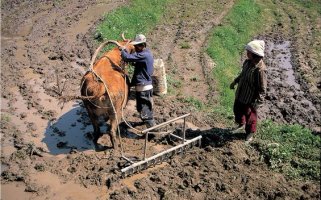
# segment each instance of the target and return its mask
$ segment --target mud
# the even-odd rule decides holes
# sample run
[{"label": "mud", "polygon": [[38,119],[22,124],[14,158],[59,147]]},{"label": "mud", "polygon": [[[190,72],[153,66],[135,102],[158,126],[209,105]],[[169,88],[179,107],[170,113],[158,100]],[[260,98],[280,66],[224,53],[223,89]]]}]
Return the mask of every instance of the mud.
[{"label": "mud", "polygon": [[267,42],[266,60],[265,61],[268,67],[267,70],[268,85],[267,89],[266,102],[264,106],[259,110],[262,112],[260,117],[264,119],[268,118],[278,122],[292,124],[298,123],[303,126],[312,129],[315,133],[320,133],[321,119],[319,115],[321,108],[320,106],[321,100],[314,97],[309,93],[304,86],[304,82],[301,76],[295,72],[295,63],[292,57],[292,53],[294,50],[292,42],[283,37],[279,38],[272,34],[272,36],[267,36],[262,38]]},{"label": "mud", "polygon": [[[192,96],[204,103],[214,102],[215,94],[212,89],[214,82],[208,75],[216,65],[203,53],[210,30],[219,23],[233,5],[234,1],[203,1],[197,3],[193,1],[182,1],[172,6],[162,25],[158,24],[147,36],[150,40],[149,44],[156,58],[163,58],[168,73],[176,84],[177,96],[155,96],[155,119],[160,123],[187,113],[193,113],[187,120],[188,137],[203,135],[202,148],[195,147],[182,157],[178,156],[162,164],[130,177],[122,179],[119,170],[127,164],[120,158],[120,154],[110,149],[104,152],[95,152],[92,142],[92,125],[81,103],[76,101],[61,105],[57,98],[59,94],[79,94],[79,79],[87,69],[92,54],[98,45],[93,39],[96,24],[100,22],[103,14],[129,2],[124,0],[114,1],[107,0],[91,1],[38,1],[1,1],[1,8],[1,190],[1,199],[192,199],[319,199],[320,188],[315,182],[286,180],[283,175],[270,171],[260,157],[255,149],[243,143],[244,135],[230,135],[228,127],[224,127],[206,114],[184,103],[183,98]],[[298,64],[292,58],[295,52],[294,46],[298,44],[276,31],[276,34],[262,36],[267,42],[269,49],[267,58],[269,82],[267,104],[262,109],[262,118],[271,118],[277,122],[288,123],[299,123],[318,131],[320,127],[320,102],[316,95],[312,94],[298,72]],[[125,126],[121,126],[126,156],[141,157],[144,140]],[[161,138],[155,138],[149,142],[148,156],[167,148],[178,141]],[[125,111],[126,120],[133,123],[140,121],[135,109],[135,102],[130,100]],[[105,134],[99,142],[108,146],[112,145]],[[101,122],[102,130],[107,133],[109,127]],[[169,127],[173,129],[180,126],[173,125]],[[146,128],[139,125],[138,129]]]}]

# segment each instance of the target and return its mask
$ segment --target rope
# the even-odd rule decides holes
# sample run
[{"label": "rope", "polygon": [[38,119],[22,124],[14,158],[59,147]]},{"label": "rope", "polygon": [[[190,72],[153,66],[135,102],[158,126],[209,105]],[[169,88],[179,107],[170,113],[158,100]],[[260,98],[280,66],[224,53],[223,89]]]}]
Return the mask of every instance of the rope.
[{"label": "rope", "polygon": [[[94,71],[93,66],[95,60],[99,52],[103,47],[104,46],[110,42],[111,41],[107,41],[105,42],[99,46],[99,47],[95,52],[93,56],[91,61],[89,70],[97,77],[101,80],[104,85],[105,88],[108,96],[110,100],[111,104],[115,117],[115,118],[117,125],[117,130],[119,138],[121,150],[121,156],[123,156],[123,148],[120,133],[119,125],[119,121],[118,119],[116,110],[112,101],[112,99],[107,86],[103,79]],[[92,104],[98,107],[100,106],[94,104],[89,100]],[[83,80],[81,87],[82,89],[84,82],[84,81]],[[87,89],[86,91],[86,96],[87,94]]]},{"label": "rope", "polygon": [[[142,130],[137,129],[132,126],[131,125],[131,124],[127,122],[124,116],[124,111],[123,113],[124,106],[122,106],[121,112],[123,121],[124,121],[127,126],[136,131],[140,133],[142,132]],[[124,92],[126,89],[126,77],[125,75],[124,88]],[[137,135],[142,136],[144,135],[141,134],[137,134],[136,132]]]},{"label": "rope", "polygon": [[[99,47],[94,54],[91,61],[89,70],[97,77],[102,81],[106,90],[107,95],[110,100],[113,111],[115,115],[115,119],[117,124],[117,129],[119,140],[121,151],[121,156],[124,156],[123,151],[123,147],[120,133],[119,122],[116,110],[114,105],[110,94],[107,86],[103,79],[94,71],[93,66],[95,60],[97,55],[99,52],[103,47],[104,46],[110,42],[111,41],[107,41],[100,45]],[[131,126],[127,121],[124,116],[124,114],[123,110],[125,106],[124,105],[125,102],[122,103],[121,114],[122,118],[126,125],[132,129],[140,133],[142,133],[142,130],[137,129]],[[126,97],[126,75],[124,78],[124,86],[125,96],[124,101],[127,100],[128,97]],[[108,107],[101,107],[95,104],[91,101],[88,98],[88,101],[98,108],[110,108]],[[81,85],[81,90],[82,88],[85,80],[84,79]],[[86,88],[86,96],[88,96],[87,93],[88,88],[87,90]],[[138,134],[136,135],[143,136],[142,134]],[[125,45],[126,46],[128,43]]]}]

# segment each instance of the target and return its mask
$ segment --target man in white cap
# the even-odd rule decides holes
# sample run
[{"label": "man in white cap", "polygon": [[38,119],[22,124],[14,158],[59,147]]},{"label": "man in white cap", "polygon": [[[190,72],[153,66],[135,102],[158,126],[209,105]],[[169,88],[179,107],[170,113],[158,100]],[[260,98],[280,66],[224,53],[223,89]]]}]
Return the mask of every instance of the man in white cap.
[{"label": "man in white cap", "polygon": [[141,118],[148,128],[154,126],[155,122],[153,116],[153,104],[152,95],[153,93],[152,76],[154,69],[153,65],[154,61],[153,56],[151,52],[146,46],[146,38],[143,34],[139,34],[135,36],[135,40],[130,43],[135,46],[135,52],[131,54],[126,51],[126,48],[120,47],[122,59],[126,62],[131,62],[134,67],[134,73],[132,78],[131,85],[135,86],[136,94],[136,106],[137,110],[140,114]]},{"label": "man in white cap", "polygon": [[265,44],[263,40],[253,40],[246,45],[247,55],[248,59],[244,61],[242,70],[240,74],[233,81],[230,86],[231,89],[235,89],[234,88],[237,83],[238,85],[235,96],[235,100],[233,109],[235,117],[235,121],[239,126],[232,132],[237,132],[245,128],[245,132],[247,133],[246,140],[247,141],[251,142],[256,131],[257,119],[257,108],[263,103],[267,85],[266,70],[265,64],[263,62]]}]

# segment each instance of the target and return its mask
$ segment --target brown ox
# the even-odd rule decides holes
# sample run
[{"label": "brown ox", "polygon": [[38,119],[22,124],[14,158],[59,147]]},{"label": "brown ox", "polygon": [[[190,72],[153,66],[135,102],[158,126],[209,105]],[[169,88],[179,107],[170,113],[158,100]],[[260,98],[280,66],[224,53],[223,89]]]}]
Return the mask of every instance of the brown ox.
[{"label": "brown ox", "polygon": [[127,100],[129,89],[128,81],[125,81],[125,75],[123,71],[124,63],[122,60],[120,50],[116,47],[111,50],[104,53],[98,61],[93,64],[98,53],[107,43],[113,43],[119,46],[126,46],[128,52],[134,52],[134,46],[129,44],[129,40],[126,40],[122,34],[122,36],[124,41],[108,41],[102,44],[96,51],[91,62],[91,70],[84,75],[81,81],[81,93],[83,102],[92,123],[94,129],[93,138],[93,142],[97,151],[105,149],[105,148],[98,144],[99,137],[102,136],[99,125],[99,117],[103,116],[106,122],[109,120],[111,126],[109,134],[113,148],[116,149],[118,146],[116,139],[116,132],[121,119],[121,113],[127,102]]}]

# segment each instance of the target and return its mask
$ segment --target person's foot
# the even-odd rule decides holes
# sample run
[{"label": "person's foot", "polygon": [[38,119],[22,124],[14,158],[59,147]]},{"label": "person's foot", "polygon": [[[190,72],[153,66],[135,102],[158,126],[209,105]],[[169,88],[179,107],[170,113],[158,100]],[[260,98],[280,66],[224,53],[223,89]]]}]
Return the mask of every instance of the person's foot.
[{"label": "person's foot", "polygon": [[239,125],[235,128],[231,130],[233,131],[230,132],[234,133],[238,133],[245,132],[245,125]]},{"label": "person's foot", "polygon": [[253,140],[254,134],[255,133],[249,133],[246,137],[246,142],[251,142]]}]

